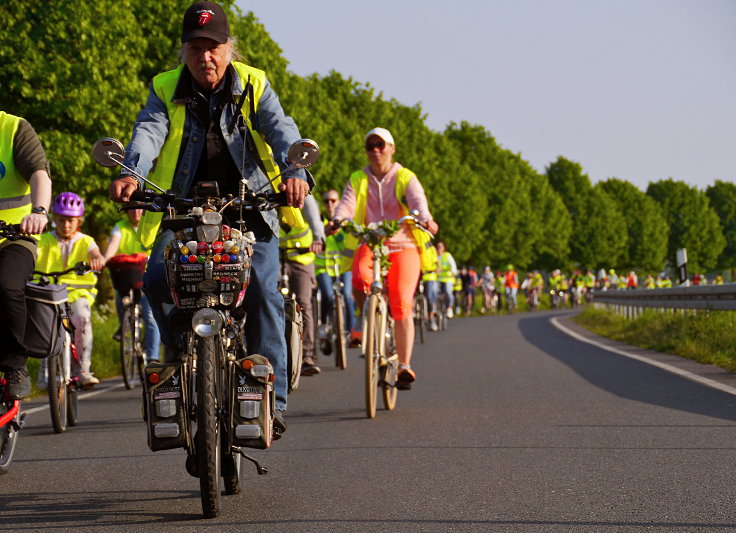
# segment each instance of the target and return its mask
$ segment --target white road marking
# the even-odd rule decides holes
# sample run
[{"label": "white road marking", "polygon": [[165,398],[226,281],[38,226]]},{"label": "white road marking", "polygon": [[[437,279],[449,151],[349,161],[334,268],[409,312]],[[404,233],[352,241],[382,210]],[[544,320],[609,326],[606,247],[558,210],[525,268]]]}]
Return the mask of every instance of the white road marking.
[{"label": "white road marking", "polygon": [[554,317],[549,320],[555,327],[564,333],[578,340],[595,346],[604,350],[624,356],[659,368],[687,379],[732,395],[736,395],[736,388],[729,386],[708,378],[703,377],[693,373],[662,362],[650,359],[615,348],[585,337],[571,330],[560,323],[558,317]]},{"label": "white road marking", "polygon": [[[97,390],[92,392],[87,392],[79,396],[80,401],[85,400],[104,393],[123,387],[124,383],[120,383],[107,388]],[[49,409],[49,404],[43,405],[26,410],[24,408],[23,413],[28,415],[39,412]]]}]

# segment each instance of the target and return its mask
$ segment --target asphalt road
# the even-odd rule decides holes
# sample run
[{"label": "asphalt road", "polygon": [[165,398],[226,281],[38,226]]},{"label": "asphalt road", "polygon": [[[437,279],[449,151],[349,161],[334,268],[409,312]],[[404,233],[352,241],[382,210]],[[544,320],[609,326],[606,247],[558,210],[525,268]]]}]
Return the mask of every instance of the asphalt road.
[{"label": "asphalt road", "polygon": [[[140,392],[123,391],[113,379],[101,387],[114,389],[81,402],[82,422],[62,435],[53,435],[47,411],[33,412],[21,436],[13,471],[0,478],[0,531],[147,531],[352,532],[397,531],[622,532],[635,531],[688,532],[736,530],[736,396],[577,340],[554,328],[549,319],[561,313],[544,313],[453,320],[447,332],[429,334],[427,345],[417,345],[414,366],[419,378],[412,391],[401,392],[395,412],[380,411],[374,421],[364,418],[361,360],[353,349],[346,372],[331,368],[323,358],[323,373],[303,380],[300,388],[290,399],[287,434],[269,450],[252,452],[269,467],[270,474],[258,477],[254,469],[246,469],[243,494],[225,497],[219,519],[201,520],[198,481],[185,473],[183,450],[149,453],[140,414]],[[623,346],[627,350],[735,386],[733,376],[712,368]]]}]

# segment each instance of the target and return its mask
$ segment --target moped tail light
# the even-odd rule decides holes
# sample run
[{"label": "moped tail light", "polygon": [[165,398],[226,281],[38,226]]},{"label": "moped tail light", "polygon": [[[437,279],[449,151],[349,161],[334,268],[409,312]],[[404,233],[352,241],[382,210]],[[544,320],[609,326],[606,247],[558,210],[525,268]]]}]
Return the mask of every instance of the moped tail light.
[{"label": "moped tail light", "polygon": [[160,382],[160,376],[158,373],[154,372],[150,374],[149,373],[148,379],[150,384],[156,384]]},{"label": "moped tail light", "polygon": [[249,360],[245,359],[247,360],[243,360],[241,364],[242,368],[247,371],[253,368],[254,364],[253,361]]}]

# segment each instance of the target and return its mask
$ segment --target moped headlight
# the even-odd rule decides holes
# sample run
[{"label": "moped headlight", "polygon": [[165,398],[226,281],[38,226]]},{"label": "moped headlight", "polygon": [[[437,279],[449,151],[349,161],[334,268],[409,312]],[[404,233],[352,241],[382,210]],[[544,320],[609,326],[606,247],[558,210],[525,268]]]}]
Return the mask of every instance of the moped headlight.
[{"label": "moped headlight", "polygon": [[223,324],[222,316],[216,310],[209,308],[203,308],[195,312],[192,318],[192,328],[196,334],[202,337],[210,337],[216,335],[220,330]]},{"label": "moped headlight", "polygon": [[219,225],[222,221],[222,215],[215,211],[207,211],[203,213],[201,219],[203,224],[212,225]]}]

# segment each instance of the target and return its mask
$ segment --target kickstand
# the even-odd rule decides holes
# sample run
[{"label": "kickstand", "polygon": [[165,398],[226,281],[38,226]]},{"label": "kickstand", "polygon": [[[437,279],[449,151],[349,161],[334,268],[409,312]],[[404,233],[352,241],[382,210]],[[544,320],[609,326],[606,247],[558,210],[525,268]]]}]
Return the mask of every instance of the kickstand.
[{"label": "kickstand", "polygon": [[233,446],[232,451],[239,454],[244,458],[254,463],[257,469],[257,473],[260,475],[264,475],[268,473],[268,469],[260,464],[256,459],[246,454],[239,448]]}]

